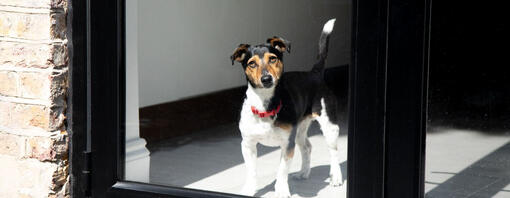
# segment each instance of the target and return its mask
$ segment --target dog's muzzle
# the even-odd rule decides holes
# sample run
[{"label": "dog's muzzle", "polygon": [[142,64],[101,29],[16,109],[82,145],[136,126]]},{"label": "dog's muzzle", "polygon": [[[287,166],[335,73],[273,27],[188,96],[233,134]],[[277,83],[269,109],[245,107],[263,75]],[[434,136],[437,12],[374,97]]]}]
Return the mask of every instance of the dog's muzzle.
[{"label": "dog's muzzle", "polygon": [[272,86],[273,84],[273,79],[271,75],[265,75],[263,76],[262,76],[260,80],[261,80],[262,85],[266,88],[268,88]]}]

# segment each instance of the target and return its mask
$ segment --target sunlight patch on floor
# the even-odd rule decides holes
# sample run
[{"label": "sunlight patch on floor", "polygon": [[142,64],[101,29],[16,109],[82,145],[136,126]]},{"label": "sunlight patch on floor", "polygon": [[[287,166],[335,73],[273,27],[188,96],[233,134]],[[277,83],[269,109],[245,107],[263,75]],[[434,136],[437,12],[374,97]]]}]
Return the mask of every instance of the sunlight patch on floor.
[{"label": "sunlight patch on floor", "polygon": [[[323,136],[316,135],[309,138],[312,145],[311,167],[312,167],[310,178],[306,180],[294,180],[289,177],[289,184],[292,197],[345,197],[346,189],[346,181],[347,171],[346,167],[347,153],[347,136],[341,136],[339,142],[341,167],[344,179],[344,185],[337,187],[331,187],[328,182],[329,168],[329,153]],[[185,187],[198,189],[238,194],[244,183],[245,175],[244,164],[240,164],[190,184]],[[274,193],[274,181],[279,161],[280,153],[279,149],[259,157],[257,161],[258,187],[259,190],[256,196],[269,197]],[[290,171],[291,173],[299,171],[301,164],[301,157],[299,149],[296,148],[296,153],[293,159]]]}]

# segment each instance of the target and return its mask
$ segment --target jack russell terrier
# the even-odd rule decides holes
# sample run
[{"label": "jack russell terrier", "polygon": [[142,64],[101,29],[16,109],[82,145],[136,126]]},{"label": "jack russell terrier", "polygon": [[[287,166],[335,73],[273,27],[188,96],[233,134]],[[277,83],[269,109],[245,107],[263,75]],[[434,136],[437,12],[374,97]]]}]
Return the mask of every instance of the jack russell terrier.
[{"label": "jack russell terrier", "polygon": [[300,171],[293,176],[298,179],[305,179],[309,177],[310,171],[310,165],[311,145],[307,136],[308,128],[313,120],[317,120],[324,136],[329,150],[330,158],[330,185],[337,186],[342,185],[342,175],[339,164],[337,141],[339,134],[339,127],[337,121],[336,110],[337,100],[332,92],[326,86],[323,78],[326,57],[328,50],[329,36],[333,29],[335,19],[331,19],[324,26],[319,41],[319,47],[318,60],[309,72],[283,72],[283,52],[290,52],[290,43],[283,38],[275,37],[267,39],[266,43],[257,45],[240,44],[231,56],[232,64],[236,61],[242,64],[248,83],[246,97],[242,106],[239,128],[242,136],[241,148],[247,171],[247,180],[240,194],[251,196],[255,194],[257,189],[256,174],[257,143],[269,146],[281,146],[281,156],[276,178],[275,189],[275,197],[290,197],[288,182],[288,172],[296,143],[301,151],[302,162]]}]

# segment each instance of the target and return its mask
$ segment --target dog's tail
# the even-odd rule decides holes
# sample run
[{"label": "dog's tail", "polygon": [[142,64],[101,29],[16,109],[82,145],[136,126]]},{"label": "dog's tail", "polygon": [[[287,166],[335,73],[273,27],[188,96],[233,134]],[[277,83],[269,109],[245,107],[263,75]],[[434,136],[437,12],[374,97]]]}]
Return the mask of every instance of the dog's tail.
[{"label": "dog's tail", "polygon": [[323,28],[319,41],[319,47],[318,62],[314,64],[313,69],[312,67],[312,72],[318,73],[322,72],[325,66],[325,61],[327,57],[330,33],[333,31],[334,25],[336,19],[334,18],[326,22]]}]

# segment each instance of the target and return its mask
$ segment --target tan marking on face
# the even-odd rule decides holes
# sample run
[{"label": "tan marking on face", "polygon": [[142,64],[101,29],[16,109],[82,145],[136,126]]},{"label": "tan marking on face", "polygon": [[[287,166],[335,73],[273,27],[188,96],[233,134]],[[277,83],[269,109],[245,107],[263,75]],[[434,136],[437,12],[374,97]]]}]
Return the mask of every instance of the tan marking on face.
[{"label": "tan marking on face", "polygon": [[314,113],[311,114],[311,117],[314,118],[318,117],[319,115],[319,114],[314,112]]},{"label": "tan marking on face", "polygon": [[[262,82],[261,84],[260,79],[262,75],[263,64],[259,57],[256,55],[252,57],[247,61],[247,64],[249,65],[246,66],[245,73],[251,82],[252,82],[258,87],[262,87]],[[257,66],[255,67],[251,67],[249,63],[251,62],[255,62],[253,63]]]},{"label": "tan marking on face", "polygon": [[274,125],[279,128],[280,128],[289,133],[291,132],[292,128],[292,124],[285,123],[281,122],[275,122]]},{"label": "tan marking on face", "polygon": [[286,155],[287,159],[289,159],[293,158],[294,154],[294,148],[291,149],[286,151]]},{"label": "tan marking on face", "polygon": [[[279,60],[275,54],[271,53],[265,53],[264,56],[264,62],[266,63],[266,67],[269,72],[275,79],[276,80],[278,80],[280,77],[283,71],[283,63]],[[274,57],[276,61],[273,63],[270,62],[271,57]]]},{"label": "tan marking on face", "polygon": [[[274,79],[276,84],[280,77],[283,72],[283,63],[279,60],[275,54],[271,53],[265,53],[263,59],[256,55],[250,58],[247,62],[248,65],[246,67],[245,72],[251,82],[253,82],[258,87],[262,87],[262,82],[261,84],[260,79],[262,76],[262,71],[265,69],[271,74]],[[274,62],[272,63],[271,64],[271,59],[272,57],[276,58]],[[253,62],[255,66],[256,67],[251,67],[249,63]]]}]

